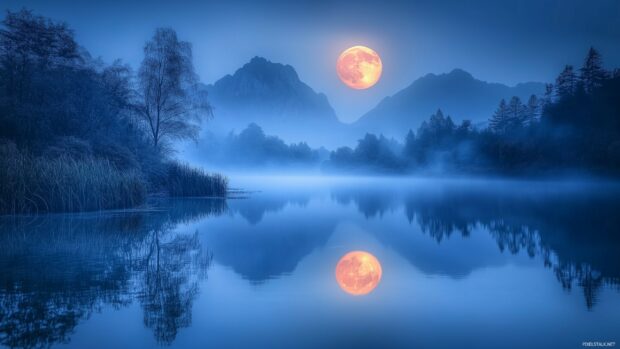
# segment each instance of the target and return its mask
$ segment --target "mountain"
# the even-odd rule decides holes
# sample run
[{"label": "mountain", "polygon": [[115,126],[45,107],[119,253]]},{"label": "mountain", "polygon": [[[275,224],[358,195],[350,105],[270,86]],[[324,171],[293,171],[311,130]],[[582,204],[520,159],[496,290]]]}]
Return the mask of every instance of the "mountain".
[{"label": "mountain", "polygon": [[541,95],[544,91],[544,83],[522,83],[512,87],[498,83],[490,83],[476,79],[469,73],[460,69],[455,69],[449,73],[437,75],[429,74],[416,80],[412,84],[390,97],[386,97],[374,108],[365,114],[351,126],[359,133],[365,132],[380,133],[401,139],[409,129],[417,130],[418,126],[439,108],[446,114],[451,116],[457,122],[468,118],[475,124],[485,123],[493,113],[502,98],[508,99],[514,96],[519,96],[525,103],[532,94]]},{"label": "mountain", "polygon": [[306,142],[313,147],[324,146],[331,149],[344,145],[352,145],[367,132],[383,134],[401,139],[409,129],[415,129],[439,108],[456,121],[469,119],[478,124],[485,123],[492,114],[502,98],[510,99],[514,94],[526,101],[531,94],[543,94],[544,83],[523,83],[512,87],[497,83],[490,83],[476,79],[471,74],[459,69],[440,75],[430,74],[418,79],[404,89],[390,97],[386,97],[375,107],[351,125],[341,124],[324,94],[316,92],[301,80],[292,66],[273,62],[261,57],[255,57],[231,75],[227,75],[210,85],[204,85],[214,109],[215,118],[207,124],[205,134],[224,136],[232,131],[239,132],[253,122],[261,126],[266,134],[275,135],[287,142]]},{"label": "mountain", "polygon": [[290,142],[306,141],[315,146],[323,145],[331,141],[328,136],[333,131],[342,127],[325,95],[317,92],[301,81],[293,67],[273,62],[261,57],[255,57],[232,75],[227,75],[211,85],[205,86],[211,103],[214,108],[215,117],[208,127],[211,131],[218,132],[240,131],[250,123],[255,123],[261,126],[267,134],[274,134]]}]

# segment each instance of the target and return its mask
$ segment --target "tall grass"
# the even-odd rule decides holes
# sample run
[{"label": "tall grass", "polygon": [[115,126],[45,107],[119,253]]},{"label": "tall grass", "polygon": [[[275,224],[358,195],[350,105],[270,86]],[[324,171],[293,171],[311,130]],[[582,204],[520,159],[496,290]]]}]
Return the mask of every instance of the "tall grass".
[{"label": "tall grass", "polygon": [[109,161],[89,158],[83,159],[75,159],[64,156],[50,159],[30,156],[21,152],[10,144],[0,145],[0,213],[17,214],[22,213],[67,212],[88,211],[132,207],[143,203],[146,197],[146,187],[139,173],[135,171],[119,171]]},{"label": "tall grass", "polygon": [[225,197],[227,192],[228,184],[228,179],[222,175],[216,174],[210,174],[202,169],[190,167],[189,165],[173,162],[168,165],[167,181],[166,186],[170,196],[200,196]]}]

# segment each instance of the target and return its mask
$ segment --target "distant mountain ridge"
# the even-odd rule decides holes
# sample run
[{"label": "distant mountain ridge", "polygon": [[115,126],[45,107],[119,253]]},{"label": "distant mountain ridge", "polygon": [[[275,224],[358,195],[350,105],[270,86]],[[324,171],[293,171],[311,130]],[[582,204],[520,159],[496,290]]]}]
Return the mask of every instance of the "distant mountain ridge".
[{"label": "distant mountain ridge", "polygon": [[206,131],[226,136],[232,130],[239,132],[252,122],[260,125],[266,133],[278,136],[288,142],[306,141],[313,147],[326,146],[330,148],[352,144],[367,132],[402,138],[409,129],[416,130],[423,121],[440,108],[456,121],[467,119],[477,122],[485,122],[491,116],[500,99],[516,95],[525,100],[532,94],[542,94],[545,85],[541,83],[523,83],[512,87],[497,83],[489,83],[477,79],[460,68],[444,74],[427,74],[392,96],[384,98],[379,104],[351,125],[341,123],[325,95],[315,91],[301,80],[292,66],[273,62],[261,57],[254,57],[231,75],[227,75],[212,84],[202,86],[209,93],[209,99],[214,108],[215,119],[208,124]]},{"label": "distant mountain ridge", "polygon": [[240,130],[253,122],[258,124],[265,129],[266,133],[276,134],[289,141],[308,140],[314,135],[307,133],[311,129],[337,128],[342,126],[324,94],[315,92],[312,88],[300,80],[293,66],[273,62],[261,57],[254,57],[232,75],[227,75],[212,84],[205,87],[208,93],[216,115],[213,126],[217,128],[233,129]]},{"label": "distant mountain ridge", "polygon": [[541,95],[544,90],[544,84],[534,82],[522,83],[512,87],[498,83],[491,83],[476,79],[469,73],[461,69],[455,69],[445,74],[428,74],[416,80],[412,84],[393,95],[385,98],[374,108],[365,114],[353,124],[354,129],[370,131],[400,138],[409,129],[416,130],[420,124],[438,109],[442,110],[456,121],[467,119],[471,120],[475,123],[485,122],[492,114],[502,98],[508,99],[513,96],[517,96],[525,100],[532,94]]}]

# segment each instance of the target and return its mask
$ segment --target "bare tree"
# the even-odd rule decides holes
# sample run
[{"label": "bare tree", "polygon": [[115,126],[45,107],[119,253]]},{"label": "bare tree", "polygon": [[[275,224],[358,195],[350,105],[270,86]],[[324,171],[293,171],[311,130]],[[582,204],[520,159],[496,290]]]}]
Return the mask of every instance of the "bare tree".
[{"label": "bare tree", "polygon": [[139,72],[139,102],[137,106],[138,115],[143,122],[156,148],[161,149],[169,145],[170,140],[195,139],[198,134],[200,121],[204,117],[212,117],[212,110],[206,99],[206,92],[197,90],[197,78],[193,68],[191,43],[179,41],[174,30],[166,28],[158,28],[151,40],[147,42],[144,48],[144,57]]}]

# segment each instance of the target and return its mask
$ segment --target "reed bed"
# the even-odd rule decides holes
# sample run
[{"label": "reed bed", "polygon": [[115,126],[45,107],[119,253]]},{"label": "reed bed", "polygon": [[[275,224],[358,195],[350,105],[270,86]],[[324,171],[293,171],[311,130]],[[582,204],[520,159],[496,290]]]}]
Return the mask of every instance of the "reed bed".
[{"label": "reed bed", "polygon": [[228,184],[228,179],[224,176],[217,174],[211,174],[200,168],[193,168],[186,164],[182,164],[173,162],[168,165],[167,181],[166,185],[169,196],[196,197],[200,196],[205,197],[225,197],[227,192]]},{"label": "reed bed", "polygon": [[9,214],[56,212],[77,212],[134,207],[143,203],[146,197],[146,185],[138,171],[120,171],[108,161],[93,158],[77,159],[64,156],[53,158],[32,157],[19,151],[14,146],[0,146],[0,213]]}]

